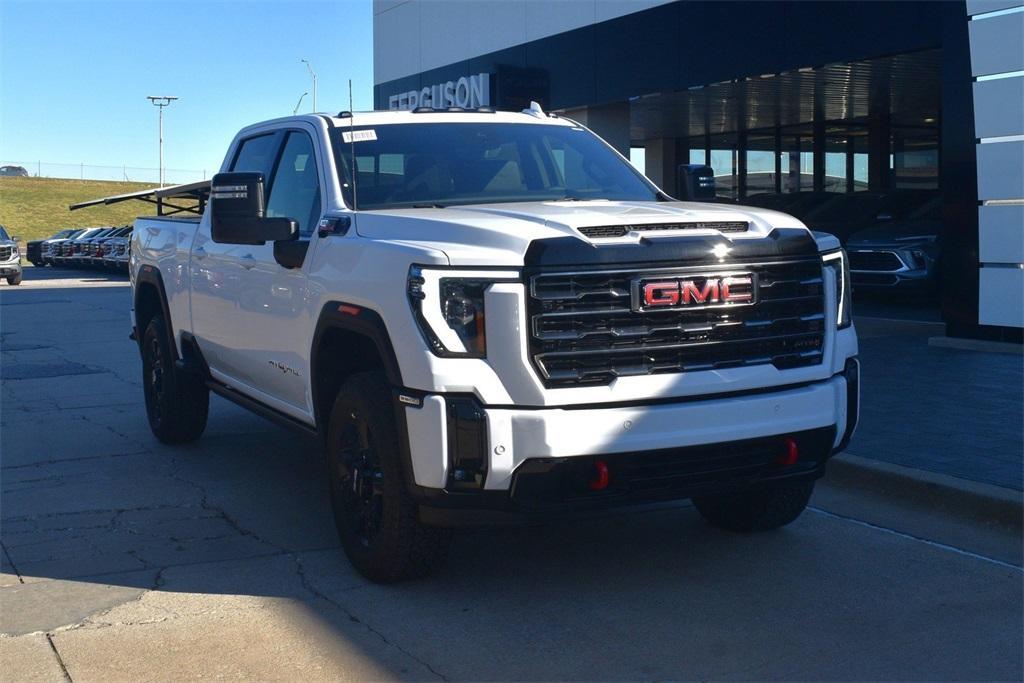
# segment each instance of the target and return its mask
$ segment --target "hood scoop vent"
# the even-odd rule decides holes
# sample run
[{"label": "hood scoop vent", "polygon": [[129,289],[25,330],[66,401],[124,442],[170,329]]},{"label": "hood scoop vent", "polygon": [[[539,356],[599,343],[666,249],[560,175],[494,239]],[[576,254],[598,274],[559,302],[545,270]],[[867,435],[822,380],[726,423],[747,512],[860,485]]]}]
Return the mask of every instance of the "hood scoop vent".
[{"label": "hood scoop vent", "polygon": [[642,232],[686,230],[714,230],[724,233],[734,233],[747,232],[749,228],[749,223],[745,221],[702,221],[700,222],[682,222],[630,225],[591,226],[578,228],[580,232],[588,238],[615,238],[622,237],[633,231]]}]

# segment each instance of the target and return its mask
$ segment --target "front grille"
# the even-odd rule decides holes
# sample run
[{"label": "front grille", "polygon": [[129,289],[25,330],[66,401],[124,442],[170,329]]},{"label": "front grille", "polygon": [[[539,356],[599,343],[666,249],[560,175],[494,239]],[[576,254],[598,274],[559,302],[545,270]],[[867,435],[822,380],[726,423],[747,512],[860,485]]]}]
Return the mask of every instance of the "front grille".
[{"label": "front grille", "polygon": [[715,230],[725,233],[736,233],[749,231],[749,224],[744,221],[721,221],[717,222],[697,222],[624,225],[592,226],[579,228],[581,233],[590,238],[609,238],[622,237],[633,231],[641,232],[675,230]]},{"label": "front grille", "polygon": [[0,246],[0,260],[4,261],[8,260],[12,257],[13,251],[13,247],[9,246]]},{"label": "front grille", "polygon": [[893,271],[901,269],[904,265],[900,258],[894,252],[888,251],[849,251],[850,266],[851,270],[874,271]]},{"label": "front grille", "polygon": [[[619,377],[698,371],[754,365],[771,364],[780,369],[820,364],[824,341],[824,294],[821,262],[815,258],[759,264],[731,264],[724,269],[728,272],[752,272],[757,276],[759,299],[756,305],[693,309],[633,311],[630,292],[634,279],[677,276],[685,272],[669,268],[571,272],[544,272],[531,275],[529,303],[531,359],[548,387],[606,384]],[[721,273],[721,266],[685,270],[690,273]]]}]

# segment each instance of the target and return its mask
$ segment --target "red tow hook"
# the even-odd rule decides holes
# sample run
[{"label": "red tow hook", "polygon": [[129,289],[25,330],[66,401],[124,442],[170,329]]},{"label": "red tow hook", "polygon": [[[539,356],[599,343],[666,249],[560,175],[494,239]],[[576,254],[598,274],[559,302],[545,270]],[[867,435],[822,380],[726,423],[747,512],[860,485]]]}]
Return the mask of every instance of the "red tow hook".
[{"label": "red tow hook", "polygon": [[777,459],[777,464],[785,466],[795,465],[799,459],[799,450],[797,442],[791,437],[787,437],[784,441],[784,451]]},{"label": "red tow hook", "polygon": [[588,482],[588,487],[594,491],[600,491],[604,490],[609,486],[610,476],[608,465],[605,461],[599,459],[594,461],[593,472],[593,476]]}]

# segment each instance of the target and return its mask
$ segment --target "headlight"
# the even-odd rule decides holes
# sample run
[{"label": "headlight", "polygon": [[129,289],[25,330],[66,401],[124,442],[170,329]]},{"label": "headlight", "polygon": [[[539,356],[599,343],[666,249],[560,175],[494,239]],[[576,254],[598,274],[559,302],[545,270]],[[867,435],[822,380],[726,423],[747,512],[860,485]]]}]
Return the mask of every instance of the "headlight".
[{"label": "headlight", "polygon": [[20,251],[19,246],[15,244],[13,247],[12,252],[12,257],[19,257],[20,255]]},{"label": "headlight", "polygon": [[516,281],[519,273],[512,271],[485,271],[430,269],[413,266],[410,270],[408,281],[408,293],[411,307],[423,337],[434,354],[443,357],[459,357],[482,358],[486,355],[485,320],[485,292],[491,284],[497,281]]},{"label": "headlight", "polygon": [[851,286],[849,267],[845,250],[840,249],[822,255],[823,265],[826,269],[831,269],[835,276],[838,303],[836,324],[839,330],[851,326],[852,317]]}]

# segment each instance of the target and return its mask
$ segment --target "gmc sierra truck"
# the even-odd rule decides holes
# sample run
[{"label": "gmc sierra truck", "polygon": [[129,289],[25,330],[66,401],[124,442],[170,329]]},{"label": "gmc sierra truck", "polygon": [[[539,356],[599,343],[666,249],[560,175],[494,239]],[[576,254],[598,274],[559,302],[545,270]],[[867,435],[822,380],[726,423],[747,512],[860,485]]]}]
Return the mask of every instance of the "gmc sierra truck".
[{"label": "gmc sierra truck", "polygon": [[[521,113],[451,110],[295,116],[252,125],[237,133],[212,184],[183,186],[181,192],[199,200],[200,218],[175,214],[137,220],[130,247],[134,337],[140,345],[147,415],[155,437],[166,444],[193,441],[205,430],[210,390],[271,419],[323,438],[332,511],[343,546],[354,566],[372,581],[386,582],[425,575],[443,560],[452,527],[552,518],[619,504],[690,498],[709,523],[734,531],[760,531],[788,524],[802,512],[830,456],[845,446],[857,424],[859,375],[846,257],[834,236],[813,233],[789,214],[732,205],[675,202],[608,145],[580,124],[533,107]],[[155,192],[170,203],[175,189]]]}]

